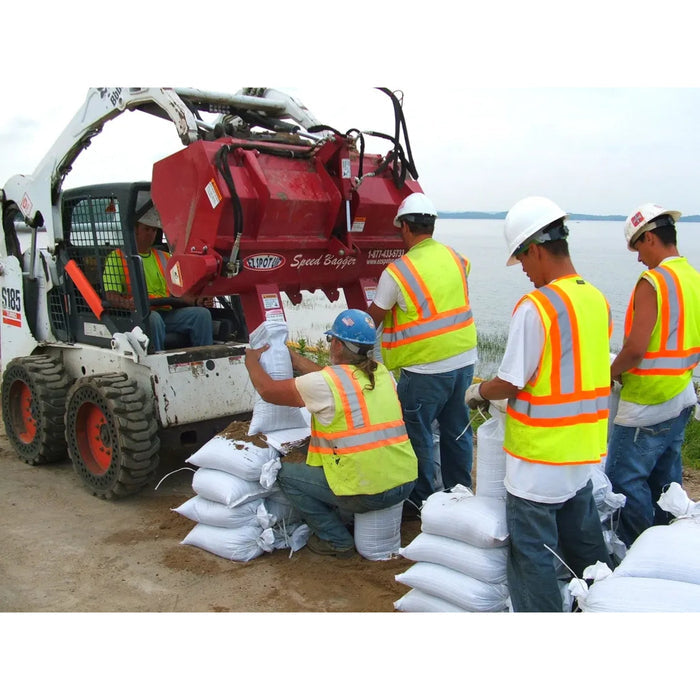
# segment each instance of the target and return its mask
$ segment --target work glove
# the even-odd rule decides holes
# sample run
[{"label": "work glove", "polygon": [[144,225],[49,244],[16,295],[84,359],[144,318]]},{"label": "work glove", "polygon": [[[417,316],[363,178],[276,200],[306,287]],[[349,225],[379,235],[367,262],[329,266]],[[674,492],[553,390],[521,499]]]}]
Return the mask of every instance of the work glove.
[{"label": "work glove", "polygon": [[476,409],[480,408],[487,410],[489,405],[489,401],[481,396],[479,389],[480,384],[473,384],[465,391],[465,402],[470,409]]}]

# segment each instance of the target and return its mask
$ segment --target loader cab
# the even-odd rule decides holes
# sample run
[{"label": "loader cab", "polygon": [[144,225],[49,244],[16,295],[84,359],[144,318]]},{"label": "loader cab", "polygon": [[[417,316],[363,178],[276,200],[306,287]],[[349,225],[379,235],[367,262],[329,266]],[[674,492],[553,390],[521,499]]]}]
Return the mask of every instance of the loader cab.
[{"label": "loader cab", "polygon": [[[152,204],[149,182],[95,185],[67,190],[62,194],[61,209],[63,238],[57,241],[58,270],[62,272],[63,285],[50,291],[50,316],[52,329],[57,339],[69,342],[79,342],[110,348],[113,333],[132,330],[137,325],[148,335],[150,307],[142,262],[137,249],[134,231],[137,217]],[[226,297],[218,300],[215,308],[211,310],[214,323],[215,342],[246,342],[248,338],[239,299]],[[131,310],[111,306],[107,298],[104,283],[109,280],[109,271],[114,269],[116,255],[130,282],[135,308]],[[169,333],[166,337],[166,349],[187,347],[188,337]],[[153,247],[168,251],[167,241],[161,230]]]}]

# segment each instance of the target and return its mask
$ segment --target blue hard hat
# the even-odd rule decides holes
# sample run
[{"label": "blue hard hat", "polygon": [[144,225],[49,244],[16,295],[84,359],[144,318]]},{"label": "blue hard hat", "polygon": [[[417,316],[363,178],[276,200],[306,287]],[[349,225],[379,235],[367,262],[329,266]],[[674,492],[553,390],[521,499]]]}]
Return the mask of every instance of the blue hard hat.
[{"label": "blue hard hat", "polygon": [[367,312],[356,309],[348,309],[340,313],[336,318],[331,329],[326,331],[326,336],[334,337],[347,344],[350,349],[354,352],[358,352],[361,346],[373,346],[376,339],[376,327],[372,318]]}]

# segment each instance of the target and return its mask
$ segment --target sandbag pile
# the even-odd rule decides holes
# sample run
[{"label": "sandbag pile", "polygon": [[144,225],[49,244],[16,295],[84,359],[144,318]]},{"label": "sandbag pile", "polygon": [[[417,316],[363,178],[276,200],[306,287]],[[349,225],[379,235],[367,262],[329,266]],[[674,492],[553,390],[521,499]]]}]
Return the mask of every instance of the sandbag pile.
[{"label": "sandbag pile", "polygon": [[[276,484],[277,473],[281,467],[280,457],[302,444],[310,434],[308,413],[304,414],[300,408],[278,406],[265,402],[257,395],[247,433],[252,439],[243,438],[244,424],[234,422],[188,458],[187,462],[198,467],[191,484],[196,496],[172,510],[198,523],[181,543],[198,547],[229,560],[248,561],[274,549],[287,548],[296,551],[305,545],[309,535],[308,528]],[[286,342],[289,329],[284,321],[266,321],[250,334],[250,347],[271,346],[261,355],[260,363],[273,379],[290,379],[294,375]]]},{"label": "sandbag pile", "polygon": [[678,517],[669,524],[650,527],[641,534],[628,549],[625,557],[612,573],[607,567],[597,572],[584,571],[584,577],[595,579],[589,589],[583,581],[575,580],[572,584],[578,605],[585,612],[700,612],[700,504],[693,503],[678,484],[673,484],[659,501],[660,507]]},{"label": "sandbag pile", "polygon": [[280,452],[269,446],[259,446],[245,440],[233,440],[219,433],[186,461],[198,467],[191,483],[196,495],[173,510],[197,523],[181,543],[198,547],[229,560],[248,561],[274,549],[289,548],[294,552],[305,545],[309,533],[307,526],[301,524],[301,518],[275,483],[280,466]]},{"label": "sandbag pile", "polygon": [[393,604],[396,610],[407,612],[486,612],[505,611],[508,606],[508,590],[506,582],[506,569],[508,536],[505,513],[505,499],[475,495],[464,486],[456,486],[451,493],[437,491],[426,500],[421,511],[421,533],[407,546],[399,550],[400,555],[415,562],[407,571],[395,576],[396,581],[411,587],[410,591]]}]

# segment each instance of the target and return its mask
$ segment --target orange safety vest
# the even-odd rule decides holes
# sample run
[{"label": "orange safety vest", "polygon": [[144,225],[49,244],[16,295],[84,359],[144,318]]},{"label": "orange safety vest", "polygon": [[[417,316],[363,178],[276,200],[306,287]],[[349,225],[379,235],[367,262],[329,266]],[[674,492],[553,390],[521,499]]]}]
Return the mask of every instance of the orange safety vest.
[{"label": "orange safety vest", "polygon": [[[692,379],[692,374],[700,359],[700,273],[692,267],[684,256],[660,263],[656,268],[644,271],[639,279],[647,277],[653,281],[656,293],[658,314],[646,351],[639,365],[622,374],[621,400],[644,405],[655,405],[667,401],[681,393]],[[625,317],[625,338],[630,334],[634,313],[634,290]]]},{"label": "orange safety vest", "polygon": [[337,495],[377,494],[417,479],[417,460],[407,434],[393,378],[385,366],[379,364],[375,373],[375,388],[370,390],[367,375],[356,367],[349,365],[336,365],[324,368],[321,373],[333,393],[336,409],[333,421],[328,425],[322,425],[313,415],[307,461],[310,466],[322,466],[330,488]]},{"label": "orange safety vest", "polygon": [[586,464],[599,461],[607,452],[608,399],[610,391],[609,341],[612,325],[609,305],[601,292],[575,274],[558,279],[524,296],[516,306],[530,298],[538,311],[545,330],[545,343],[536,374],[516,396],[508,401],[504,450],[515,457],[527,461],[556,465]]}]

